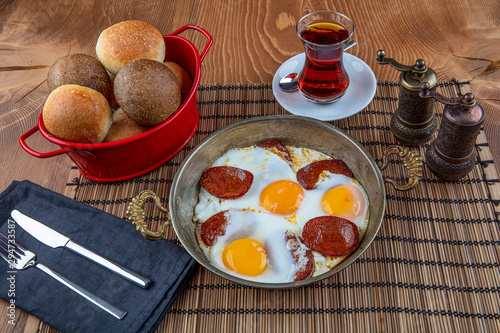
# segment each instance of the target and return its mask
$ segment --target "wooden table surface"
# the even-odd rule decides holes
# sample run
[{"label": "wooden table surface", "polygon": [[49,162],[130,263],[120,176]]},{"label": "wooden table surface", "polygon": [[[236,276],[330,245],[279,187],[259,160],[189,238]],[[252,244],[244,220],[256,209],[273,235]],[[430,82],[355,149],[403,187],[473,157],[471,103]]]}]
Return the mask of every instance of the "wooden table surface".
[{"label": "wooden table surface", "polygon": [[[400,74],[390,67],[377,65],[375,61],[377,49],[385,49],[388,56],[410,66],[420,57],[439,74],[439,80],[470,79],[473,94],[486,111],[484,126],[496,168],[500,171],[500,70],[500,2],[496,0],[443,0],[439,1],[387,0],[336,0],[326,1],[234,0],[104,1],[30,1],[0,0],[0,192],[14,180],[28,180],[59,192],[63,192],[72,163],[66,155],[45,159],[38,159],[26,153],[18,143],[19,137],[35,125],[48,93],[45,80],[49,67],[60,57],[69,53],[84,53],[95,56],[95,45],[101,31],[111,25],[124,20],[143,20],[153,25],[166,35],[186,24],[198,25],[208,31],[215,41],[202,65],[201,84],[218,83],[254,83],[271,82],[275,71],[289,58],[304,51],[295,31],[295,23],[307,12],[326,9],[342,12],[351,18],[355,25],[354,39],[359,44],[348,52],[363,60],[372,68],[378,80],[397,80]],[[8,324],[4,305],[0,307],[0,332],[36,331],[36,325],[27,320],[28,315],[20,313],[16,329]],[[28,140],[29,145],[41,152],[58,149],[37,133]],[[187,31],[180,35],[192,41],[201,51],[206,40],[199,32]]]}]

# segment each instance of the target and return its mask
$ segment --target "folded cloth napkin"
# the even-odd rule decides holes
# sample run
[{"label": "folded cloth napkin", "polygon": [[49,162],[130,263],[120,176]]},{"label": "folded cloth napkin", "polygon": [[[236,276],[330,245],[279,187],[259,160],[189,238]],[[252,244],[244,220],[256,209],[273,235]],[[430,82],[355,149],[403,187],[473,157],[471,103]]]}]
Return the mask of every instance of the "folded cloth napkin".
[{"label": "folded cloth napkin", "polygon": [[[119,320],[99,308],[43,272],[35,268],[14,272],[5,261],[0,258],[0,297],[17,307],[24,310],[63,332],[154,332],[195,271],[197,266],[194,261],[185,250],[167,240],[148,241],[129,223],[117,217],[26,181],[19,182],[15,181],[0,196],[0,230],[15,235],[15,240],[29,250],[36,253],[38,262],[42,263],[86,289],[127,312],[123,319]],[[37,220],[86,247],[152,280],[150,286],[146,289],[141,288],[106,269],[64,248],[50,248],[37,240],[13,222],[10,214],[13,208]]]}]

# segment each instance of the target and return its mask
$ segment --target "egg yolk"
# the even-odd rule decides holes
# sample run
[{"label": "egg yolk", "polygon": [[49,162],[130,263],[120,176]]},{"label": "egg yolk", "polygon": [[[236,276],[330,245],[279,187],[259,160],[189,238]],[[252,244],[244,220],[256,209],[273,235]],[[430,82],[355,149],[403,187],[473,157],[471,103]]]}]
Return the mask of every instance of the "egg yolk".
[{"label": "egg yolk", "polygon": [[261,206],[269,212],[281,215],[288,215],[292,214],[300,208],[304,200],[304,191],[298,183],[287,180],[279,180],[268,185],[261,191],[260,202]]},{"label": "egg yolk", "polygon": [[230,270],[243,275],[250,276],[256,276],[262,273],[266,267],[266,253],[262,245],[254,239],[244,238],[232,242],[223,250],[222,258],[224,265]]},{"label": "egg yolk", "polygon": [[365,204],[365,200],[361,191],[357,188],[351,185],[342,185],[333,188],[326,192],[323,198],[322,203],[323,210],[329,215],[341,217],[352,221],[353,220],[361,216],[364,210]]}]

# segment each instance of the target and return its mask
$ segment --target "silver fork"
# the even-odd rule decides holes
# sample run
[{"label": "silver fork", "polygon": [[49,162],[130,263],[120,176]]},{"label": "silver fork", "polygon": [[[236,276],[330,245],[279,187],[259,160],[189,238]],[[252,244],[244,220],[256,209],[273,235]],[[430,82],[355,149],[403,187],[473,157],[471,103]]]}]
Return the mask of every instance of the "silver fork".
[{"label": "silver fork", "polygon": [[10,238],[0,231],[0,256],[9,263],[9,265],[17,270],[23,270],[32,267],[36,267],[72,290],[119,320],[124,319],[126,312],[106,301],[102,299],[83,288],[44,265],[36,262],[36,256],[34,252],[29,251],[16,242],[14,238]]}]

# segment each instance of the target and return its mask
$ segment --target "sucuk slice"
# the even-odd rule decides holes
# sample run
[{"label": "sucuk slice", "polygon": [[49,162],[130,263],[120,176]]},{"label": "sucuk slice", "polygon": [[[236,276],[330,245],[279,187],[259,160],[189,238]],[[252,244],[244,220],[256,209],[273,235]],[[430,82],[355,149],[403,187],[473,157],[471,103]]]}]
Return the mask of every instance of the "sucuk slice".
[{"label": "sucuk slice", "polygon": [[326,256],[342,256],[347,255],[354,251],[359,246],[359,234],[357,226],[349,220],[334,216],[321,216],[309,220],[304,226],[302,233],[303,240],[305,245],[312,250],[320,253]]},{"label": "sucuk slice", "polygon": [[314,270],[314,258],[311,250],[306,247],[301,240],[299,236],[292,232],[287,230],[285,234],[285,240],[287,245],[287,249],[291,252],[292,255],[297,268],[297,270],[294,281],[300,281],[309,278],[312,274]]},{"label": "sucuk slice", "polygon": [[318,180],[320,176],[324,171],[328,171],[332,173],[344,175],[348,177],[353,177],[352,173],[348,166],[342,160],[338,159],[332,159],[328,160],[323,160],[311,163],[300,169],[297,173],[297,179],[300,185],[307,190],[311,190],[315,188]]},{"label": "sucuk slice", "polygon": [[216,241],[219,236],[223,236],[226,230],[226,226],[228,222],[225,215],[226,211],[222,211],[212,216],[208,219],[201,225],[200,234],[201,239],[206,246],[212,246]]},{"label": "sucuk slice", "polygon": [[201,186],[207,190],[211,194],[222,199],[235,199],[240,197],[247,193],[250,188],[253,181],[253,176],[251,172],[236,167],[226,166],[220,166],[207,169],[203,174],[200,182]]},{"label": "sucuk slice", "polygon": [[289,151],[288,150],[280,141],[276,140],[269,140],[261,143],[257,146],[259,147],[270,150],[270,151],[275,153],[283,159],[288,162],[292,162],[292,159]]}]

